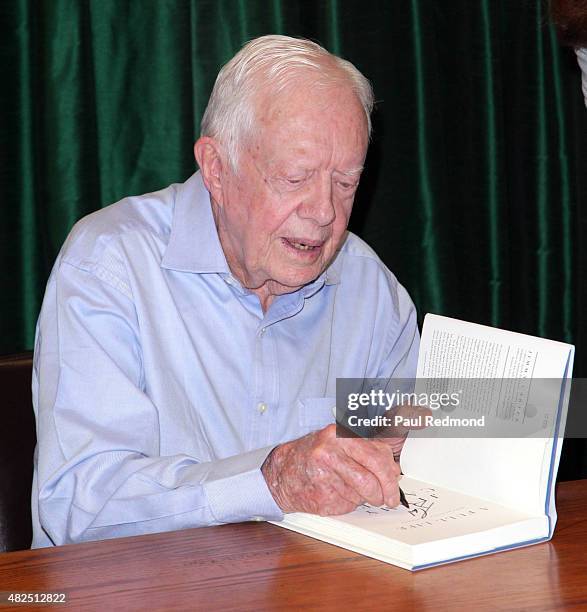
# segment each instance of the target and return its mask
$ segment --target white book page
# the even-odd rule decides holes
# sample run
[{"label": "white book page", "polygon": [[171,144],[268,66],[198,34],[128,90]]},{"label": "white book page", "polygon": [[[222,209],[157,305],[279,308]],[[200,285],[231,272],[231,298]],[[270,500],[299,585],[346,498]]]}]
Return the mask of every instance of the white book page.
[{"label": "white book page", "polygon": [[[488,422],[494,421],[497,427],[525,435],[529,428],[538,431],[545,425],[547,434],[554,431],[560,388],[556,379],[563,380],[571,346],[561,343],[433,315],[426,315],[418,363],[418,385],[425,385],[424,379],[455,379],[455,388],[471,385],[469,397],[479,398],[453,412],[450,416],[486,417]],[[402,452],[401,463],[404,473],[412,477],[533,514],[544,513],[553,440],[549,435],[522,438],[492,437],[463,438],[431,437],[434,432],[411,432]],[[493,384],[485,388],[482,379],[504,379],[503,389]],[[519,395],[523,399],[518,403],[504,400]],[[512,383],[512,379],[520,379],[520,385]]]},{"label": "white book page", "polygon": [[417,372],[417,378],[437,377],[466,378],[548,378],[562,377],[567,358],[571,345],[555,341],[490,327],[432,314],[426,314],[420,348]]},{"label": "white book page", "polygon": [[403,476],[401,484],[410,504],[409,510],[403,507],[392,508],[363,505],[353,512],[339,517],[323,517],[301,513],[287,514],[282,521],[274,524],[404,567],[443,562],[463,556],[477,555],[503,547],[509,547],[549,537],[548,520],[545,516],[532,516],[483,500],[477,499]]},{"label": "white book page", "polygon": [[409,545],[415,545],[453,538],[485,531],[530,518],[527,514],[498,505],[488,501],[468,496],[404,476],[400,483],[410,507],[399,506],[392,509],[385,507],[375,507],[365,504],[347,515],[336,517],[336,520],[349,526],[365,529]]}]

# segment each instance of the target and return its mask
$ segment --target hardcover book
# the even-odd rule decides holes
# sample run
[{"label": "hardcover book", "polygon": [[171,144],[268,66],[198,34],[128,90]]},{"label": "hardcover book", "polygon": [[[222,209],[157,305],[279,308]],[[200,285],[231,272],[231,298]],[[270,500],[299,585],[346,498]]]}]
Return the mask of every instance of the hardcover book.
[{"label": "hardcover book", "polygon": [[[411,431],[401,453],[402,474],[400,484],[409,507],[375,507],[364,504],[348,515],[324,517],[301,513],[287,514],[283,521],[274,524],[410,570],[414,570],[546,541],[552,537],[556,521],[554,488],[561,451],[569,397],[574,347],[563,343],[428,314],[423,327],[415,391],[420,395],[440,390],[453,399],[456,392],[464,399],[458,406],[450,405],[449,411],[433,410],[433,416],[442,426]],[[473,435],[471,428],[453,429],[447,424],[451,422],[482,423],[483,427]]]}]

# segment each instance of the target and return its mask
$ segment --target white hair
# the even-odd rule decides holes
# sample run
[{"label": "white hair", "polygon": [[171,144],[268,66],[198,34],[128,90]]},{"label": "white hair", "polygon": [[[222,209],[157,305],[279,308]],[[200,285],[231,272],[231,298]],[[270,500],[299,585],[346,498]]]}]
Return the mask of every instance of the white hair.
[{"label": "white hair", "polygon": [[261,85],[269,88],[273,94],[278,94],[289,84],[303,76],[313,76],[313,86],[344,83],[354,91],[364,110],[369,136],[371,132],[371,113],[374,102],[373,90],[369,81],[352,63],[332,54],[316,43],[309,40],[279,35],[266,35],[250,41],[220,70],[201,122],[201,135],[215,138],[226,147],[232,168],[237,171],[238,156],[245,138],[253,132],[255,121],[255,96]]}]

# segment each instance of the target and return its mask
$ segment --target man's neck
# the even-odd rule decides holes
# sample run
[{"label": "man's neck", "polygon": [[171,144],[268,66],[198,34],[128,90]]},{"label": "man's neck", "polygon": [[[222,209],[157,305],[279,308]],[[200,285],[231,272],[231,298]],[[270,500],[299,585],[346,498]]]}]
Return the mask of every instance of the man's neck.
[{"label": "man's neck", "polygon": [[263,312],[263,314],[267,312],[271,304],[277,296],[296,292],[302,287],[297,287],[293,288],[282,285],[274,281],[267,281],[260,287],[250,290],[259,298]]}]

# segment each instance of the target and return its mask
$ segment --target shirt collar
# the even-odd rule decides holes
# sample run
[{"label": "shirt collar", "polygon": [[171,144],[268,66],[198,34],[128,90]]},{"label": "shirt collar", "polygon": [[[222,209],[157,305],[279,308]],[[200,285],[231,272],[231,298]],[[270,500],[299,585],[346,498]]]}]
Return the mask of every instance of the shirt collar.
[{"label": "shirt collar", "polygon": [[348,236],[348,233],[343,243],[337,252],[333,260],[329,266],[325,271],[319,278],[323,277],[326,285],[332,285],[340,283],[341,275],[342,259],[343,259],[341,252]]},{"label": "shirt collar", "polygon": [[171,231],[169,242],[162,260],[162,267],[175,270],[197,273],[231,273],[221,246],[212,212],[209,194],[198,171],[177,188]]},{"label": "shirt collar", "polygon": [[[170,238],[162,260],[162,268],[195,273],[218,273],[232,277],[218,235],[212,211],[209,193],[204,185],[200,170],[177,188]],[[340,283],[341,255],[339,251],[330,266],[314,281],[308,284],[304,293],[308,297],[313,294],[316,287]]]}]

